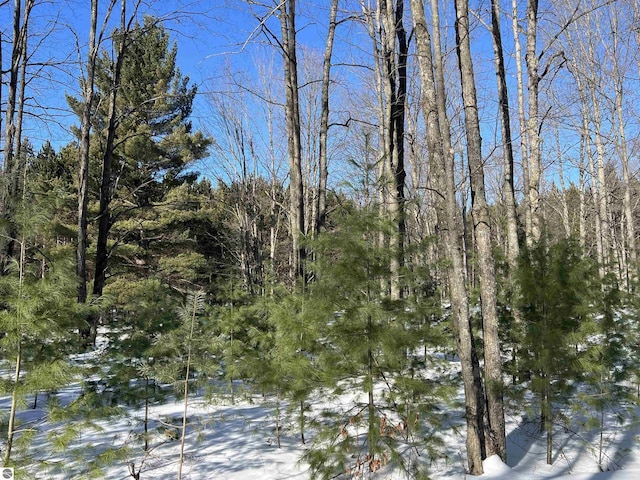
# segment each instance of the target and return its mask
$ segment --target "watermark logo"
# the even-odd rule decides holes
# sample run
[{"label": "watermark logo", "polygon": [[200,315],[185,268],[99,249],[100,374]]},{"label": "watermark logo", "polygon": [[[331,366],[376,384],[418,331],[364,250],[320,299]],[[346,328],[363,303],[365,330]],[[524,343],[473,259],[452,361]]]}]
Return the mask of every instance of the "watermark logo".
[{"label": "watermark logo", "polygon": [[14,468],[4,467],[1,470],[1,478],[4,480],[14,480]]}]

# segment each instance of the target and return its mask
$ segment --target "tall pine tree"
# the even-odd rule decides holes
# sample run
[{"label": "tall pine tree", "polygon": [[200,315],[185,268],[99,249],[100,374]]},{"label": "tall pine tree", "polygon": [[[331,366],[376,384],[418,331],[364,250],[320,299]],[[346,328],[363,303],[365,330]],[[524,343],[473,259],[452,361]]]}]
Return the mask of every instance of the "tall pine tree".
[{"label": "tall pine tree", "polygon": [[[114,256],[115,250],[124,238],[135,236],[139,229],[133,227],[113,238],[112,229],[117,222],[136,217],[140,209],[149,209],[162,202],[168,191],[182,183],[193,181],[197,175],[191,168],[193,162],[205,156],[211,140],[199,131],[194,131],[192,123],[188,119],[197,87],[189,85],[189,77],[183,76],[176,64],[177,44],[171,45],[168,33],[157,18],[145,17],[144,21],[125,32],[116,29],[113,36],[115,48],[123,58],[113,58],[105,49],[98,60],[96,74],[96,106],[92,114],[93,138],[91,144],[91,167],[93,191],[99,189],[101,198],[97,216],[101,224],[98,232],[94,271],[93,295],[101,296],[108,276],[109,263]],[[67,98],[71,107],[80,117],[82,110],[82,100]],[[115,95],[115,111],[111,111],[110,100]],[[116,135],[113,144],[107,141],[109,135]],[[91,325],[95,336],[96,318]]]}]

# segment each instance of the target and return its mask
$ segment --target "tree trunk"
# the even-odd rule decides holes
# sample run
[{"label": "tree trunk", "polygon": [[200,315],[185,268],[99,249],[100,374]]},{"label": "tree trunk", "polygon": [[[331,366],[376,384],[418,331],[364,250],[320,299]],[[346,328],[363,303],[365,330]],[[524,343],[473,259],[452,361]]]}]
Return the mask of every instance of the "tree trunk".
[{"label": "tree trunk", "polygon": [[16,427],[15,423],[18,406],[19,396],[19,384],[21,372],[22,356],[22,338],[20,338],[16,358],[16,364],[14,372],[13,384],[10,407],[7,429],[7,438],[6,442],[3,462],[3,466],[7,467],[11,459],[12,448],[16,431]]},{"label": "tree trunk", "polygon": [[[0,194],[0,217],[12,218],[15,208],[14,203],[16,192],[17,178],[19,170],[15,165],[16,151],[16,111],[18,100],[19,79],[21,68],[21,61],[26,42],[26,23],[21,22],[22,0],[15,0],[14,7],[12,48],[11,53],[11,64],[8,71],[8,83],[5,119],[4,160],[3,172],[4,180]],[[11,224],[9,224],[9,232],[0,244],[1,248],[0,255],[0,267],[3,271],[5,265],[14,254],[16,232]],[[33,5],[33,0],[28,0],[28,8]]]},{"label": "tree trunk", "polygon": [[329,122],[329,91],[331,76],[331,65],[338,7],[338,0],[331,0],[329,20],[329,26],[323,59],[323,69],[321,91],[321,113],[319,139],[319,158],[318,187],[316,213],[314,225],[315,234],[319,233],[324,226],[326,218],[327,200],[327,180],[328,176],[327,161],[327,146]]},{"label": "tree trunk", "polygon": [[[18,330],[18,341],[16,357],[16,361],[13,379],[13,384],[7,430],[7,438],[6,442],[3,462],[3,466],[7,467],[11,459],[11,455],[16,431],[16,418],[18,407],[20,393],[20,378],[22,371],[23,354],[22,350],[23,342],[23,334],[20,327]],[[19,270],[19,297],[23,296],[23,289],[25,273],[26,253],[26,240],[23,235],[20,245]],[[20,310],[15,314],[20,316]]]},{"label": "tree trunk", "polygon": [[456,199],[455,177],[454,173],[455,161],[446,109],[446,92],[444,76],[444,56],[441,42],[439,5],[437,0],[431,0],[432,19],[434,32],[434,41],[436,100],[442,139],[443,182],[445,202],[444,214],[446,219],[447,245],[449,249],[447,257],[451,262],[449,277],[451,300],[458,354],[460,358],[465,394],[465,406],[467,422],[467,437],[466,441],[469,469],[472,474],[479,474],[483,472],[482,461],[486,456],[484,430],[484,396],[477,352],[471,326],[465,272],[465,258],[463,228],[460,219],[460,212]]},{"label": "tree trunk", "polygon": [[[624,81],[624,77],[620,69],[617,52],[617,46],[618,36],[614,35],[614,40],[613,51],[611,56],[613,61],[613,79],[615,91],[615,104],[617,127],[617,148],[622,166],[623,186],[623,211],[625,228],[625,238],[627,257],[627,267],[625,272],[625,285],[630,285],[637,280],[636,275],[631,271],[635,271],[637,259],[635,232],[635,222],[631,198],[632,194],[631,189],[631,182],[629,170],[629,157],[627,149],[627,143],[623,109]],[[618,14],[616,10],[612,9],[612,18],[614,33],[618,28]]]},{"label": "tree trunk", "polygon": [[[27,165],[26,156],[26,152],[23,156],[22,132],[25,106],[25,96],[27,80],[28,42],[28,30],[31,11],[34,5],[34,0],[26,0],[21,31],[21,43],[19,79],[17,99],[17,110],[15,128],[15,136],[14,140],[15,148],[14,173],[12,176],[12,183],[11,190],[13,195],[16,196],[23,192],[26,184],[26,169]],[[22,183],[19,182],[22,178]]]},{"label": "tree trunk", "polygon": [[604,144],[601,130],[602,126],[602,122],[600,114],[600,104],[596,94],[595,87],[591,87],[591,92],[594,132],[594,140],[596,149],[597,167],[597,172],[598,208],[600,223],[600,232],[602,247],[602,257],[603,267],[605,272],[609,270],[611,247],[608,212],[607,205],[607,189],[605,171],[605,155]]},{"label": "tree trunk", "polygon": [[393,31],[396,37],[396,43],[397,52],[389,52],[394,59],[395,69],[387,72],[388,81],[392,87],[392,96],[390,104],[390,122],[393,131],[391,154],[389,166],[393,189],[391,197],[391,213],[396,229],[390,240],[390,246],[393,253],[391,268],[393,277],[391,287],[391,298],[397,299],[402,296],[402,288],[400,280],[401,274],[400,270],[404,263],[404,249],[406,230],[405,193],[404,193],[406,177],[405,164],[405,150],[404,145],[406,114],[408,44],[403,23],[404,9],[404,0],[397,0],[394,10],[392,2],[386,3],[388,25],[389,29],[393,23]]},{"label": "tree trunk", "polygon": [[469,470],[472,475],[482,475],[482,460],[485,455],[483,418],[484,412],[484,401],[478,361],[471,329],[465,280],[462,244],[462,230],[459,211],[455,197],[454,166],[446,108],[442,50],[440,44],[439,14],[437,0],[432,1],[432,9],[434,34],[433,45],[436,61],[433,60],[431,39],[427,25],[422,0],[411,0],[411,6],[417,49],[422,92],[423,113],[426,126],[430,168],[433,174],[435,187],[437,191],[434,195],[439,226],[442,233],[447,257],[451,261],[448,272],[453,321],[458,353],[461,363],[465,395],[467,434],[466,442]]},{"label": "tree trunk", "polygon": [[274,128],[273,121],[272,107],[269,104],[268,111],[268,129],[270,160],[270,208],[269,212],[270,222],[269,249],[269,273],[271,288],[271,293],[273,296],[273,285],[276,279],[276,255],[281,215],[279,213],[278,207],[279,203],[277,199],[279,185],[277,172],[273,133]]},{"label": "tree trunk", "polygon": [[78,283],[77,299],[79,303],[85,303],[87,296],[87,274],[86,265],[88,192],[89,153],[90,145],[91,113],[93,102],[95,75],[95,68],[97,51],[96,46],[96,39],[98,4],[98,0],[91,0],[91,13],[89,47],[87,66],[87,75],[83,83],[84,103],[81,122],[79,161],[78,202],[78,240],[76,252],[76,268]]},{"label": "tree trunk", "polygon": [[[112,165],[116,132],[119,123],[116,105],[120,83],[121,72],[128,40],[127,36],[128,30],[126,23],[126,0],[122,0],[121,7],[121,32],[114,66],[109,108],[109,118],[107,130],[107,135],[102,162],[102,174],[100,186],[100,195],[98,219],[98,236],[96,244],[95,274],[92,294],[97,297],[101,296],[105,285],[109,257],[111,252],[107,244],[108,237],[113,223],[110,205],[113,184],[112,179]],[[90,333],[91,339],[95,340],[99,318],[91,318]]]},{"label": "tree trunk", "polygon": [[[189,308],[190,313],[189,318],[190,323],[189,332],[187,339],[187,346],[185,372],[182,416],[181,437],[179,455],[179,462],[177,478],[181,480],[184,461],[184,451],[186,439],[188,415],[189,385],[189,381],[191,365],[194,329],[201,302],[204,295],[202,292],[192,293],[192,305],[185,305],[185,309]],[[189,301],[189,296],[186,300]]]},{"label": "tree trunk", "polygon": [[[360,0],[361,8],[367,20],[368,33],[372,42],[372,47],[375,64],[374,72],[376,83],[376,97],[378,104],[378,154],[375,162],[378,184],[382,183],[381,188],[377,189],[379,214],[383,219],[387,214],[388,185],[386,177],[388,169],[386,164],[389,160],[389,137],[387,133],[390,124],[384,119],[388,118],[386,111],[385,80],[381,63],[383,56],[379,47],[378,36],[377,32],[381,29],[378,9],[374,14],[364,0]],[[380,231],[377,240],[379,248],[385,248],[387,239],[385,233]],[[365,132],[365,152],[369,153],[369,135]],[[381,288],[386,290],[388,280],[381,277]],[[367,169],[370,162],[366,162]],[[380,8],[379,3],[375,8]]]},{"label": "tree trunk", "polygon": [[[509,267],[509,279],[516,296],[517,288],[516,282],[512,280],[518,267],[520,251],[520,244],[518,236],[518,218],[515,185],[515,172],[514,151],[511,126],[509,101],[500,24],[500,5],[498,0],[491,0],[492,21],[491,28],[500,112],[501,135],[502,139],[504,172],[502,186],[502,193],[504,200],[506,212],[506,231],[507,243],[506,254]],[[519,35],[516,35],[514,43],[516,48],[517,84],[519,112],[518,118],[521,119],[521,148],[523,167],[523,173],[528,166],[526,159],[526,149],[523,148],[525,135],[523,109],[522,68]],[[516,335],[510,335],[511,347],[513,351],[512,381],[517,381],[519,340]],[[512,314],[516,326],[523,324],[522,314],[519,309],[513,307]],[[527,211],[528,203],[525,198],[525,224],[531,224]],[[517,27],[517,4],[514,3],[513,22]],[[528,173],[523,178],[523,182],[528,182]]]},{"label": "tree trunk", "polygon": [[504,163],[503,192],[506,210],[507,234],[507,257],[511,270],[516,268],[519,253],[517,211],[514,182],[514,159],[508,93],[501,36],[499,2],[495,0],[491,0],[492,12],[492,25],[491,29],[494,52],[494,57],[498,90],[500,113],[501,129]]},{"label": "tree trunk", "polygon": [[387,216],[395,226],[395,231],[387,238],[379,240],[386,243],[392,254],[390,264],[391,275],[389,286],[391,297],[397,299],[402,295],[400,280],[400,271],[403,261],[404,238],[406,230],[405,219],[405,197],[404,192],[406,176],[404,161],[404,147],[407,77],[407,65],[408,45],[403,24],[404,8],[404,1],[379,0],[377,4],[375,28],[373,20],[370,20],[369,30],[374,42],[374,56],[376,60],[376,71],[379,89],[378,95],[379,105],[381,148],[380,154],[381,190],[381,215]]},{"label": "tree trunk", "polygon": [[585,182],[584,161],[585,143],[584,139],[581,139],[580,146],[579,175],[579,224],[578,228],[579,234],[579,243],[582,250],[586,253],[586,221],[585,214],[586,216],[585,195]]},{"label": "tree trunk", "polygon": [[370,458],[374,458],[377,445],[376,438],[375,405],[374,396],[374,373],[373,340],[372,320],[370,314],[368,317],[367,338],[367,342],[370,344],[367,350],[367,394],[368,398],[367,407],[368,431],[367,438]]},{"label": "tree trunk", "polygon": [[556,135],[558,158],[557,157],[558,165],[558,173],[560,186],[559,199],[561,202],[561,209],[562,222],[565,233],[565,238],[568,239],[571,235],[571,228],[569,218],[569,209],[567,199],[567,192],[564,177],[564,173],[562,151],[562,147],[560,137],[560,133],[558,129],[556,129]]},{"label": "tree trunk", "polygon": [[85,303],[88,295],[87,282],[86,253],[87,248],[88,208],[89,199],[88,194],[89,164],[91,119],[94,92],[96,64],[99,45],[108,19],[115,4],[116,0],[111,0],[108,6],[103,27],[97,40],[98,0],[91,0],[91,12],[89,42],[87,61],[87,75],[82,84],[84,101],[82,113],[80,135],[80,147],[78,159],[78,215],[77,219],[78,235],[76,253],[76,269],[78,284],[77,299],[79,303]]},{"label": "tree trunk", "polygon": [[290,215],[292,246],[292,268],[295,278],[304,278],[304,268],[303,263],[306,255],[305,248],[300,245],[305,232],[305,218],[304,211],[305,207],[301,159],[302,155],[301,146],[299,97],[298,84],[297,59],[296,28],[295,24],[296,14],[296,0],[285,0],[280,5],[280,19],[282,35],[282,48],[286,97],[285,112],[288,141],[290,186]]},{"label": "tree trunk", "polygon": [[18,83],[22,48],[21,5],[21,0],[15,0],[14,8],[13,31],[13,39],[11,55],[11,63],[8,74],[9,79],[7,94],[4,158],[4,173],[7,183],[6,188],[8,197],[12,194],[11,189],[12,179],[15,174],[14,163],[15,132],[16,128],[15,123],[15,115],[17,100]]},{"label": "tree trunk", "polygon": [[528,148],[528,155],[529,181],[526,187],[530,211],[531,225],[530,229],[531,241],[535,243],[540,239],[541,232],[540,228],[541,220],[540,202],[541,158],[539,108],[539,86],[540,78],[538,70],[539,66],[539,60],[536,49],[537,38],[538,0],[527,0],[527,9],[526,53],[525,57],[527,67],[528,81],[528,116],[526,124]]},{"label": "tree trunk", "polygon": [[588,130],[588,126],[586,117],[587,113],[584,110],[587,106],[583,106],[583,127],[585,132],[583,135],[583,140],[585,143],[585,149],[588,161],[589,172],[591,180],[590,184],[591,190],[592,200],[594,204],[594,212],[595,218],[594,227],[596,242],[596,247],[597,259],[600,271],[600,276],[603,277],[605,272],[604,269],[604,253],[601,230],[602,226],[599,207],[600,203],[600,191],[597,185],[597,176],[596,176],[590,137]]},{"label": "tree trunk", "polygon": [[[589,105],[583,85],[583,80],[575,67],[570,69],[575,79],[581,106],[581,159],[586,157],[589,171],[592,200],[594,204],[594,214],[597,220],[593,222],[596,242],[596,258],[598,262],[600,270],[600,275],[604,276],[603,265],[603,249],[599,208],[599,190],[596,184],[596,178],[591,145],[591,139],[589,131]],[[586,228],[580,234],[586,244]],[[583,219],[587,214],[583,211]]]},{"label": "tree trunk", "polygon": [[504,415],[502,370],[498,332],[497,294],[495,274],[495,267],[492,247],[490,221],[486,197],[479,117],[472,57],[471,51],[468,9],[468,0],[456,0],[456,29],[457,45],[464,110],[468,164],[470,172],[470,180],[472,208],[472,218],[476,241],[484,338],[484,352],[485,386],[489,423],[488,428],[487,455],[497,454],[506,462],[506,440]]},{"label": "tree trunk", "polygon": [[528,142],[528,132],[526,124],[525,113],[524,86],[522,62],[522,51],[520,39],[520,30],[518,14],[518,0],[512,0],[512,31],[514,42],[514,47],[516,71],[516,79],[518,106],[518,120],[520,131],[520,139],[522,170],[522,180],[524,191],[524,197],[523,201],[524,205],[525,229],[526,240],[530,243],[531,235],[532,223],[528,192],[529,179]]}]

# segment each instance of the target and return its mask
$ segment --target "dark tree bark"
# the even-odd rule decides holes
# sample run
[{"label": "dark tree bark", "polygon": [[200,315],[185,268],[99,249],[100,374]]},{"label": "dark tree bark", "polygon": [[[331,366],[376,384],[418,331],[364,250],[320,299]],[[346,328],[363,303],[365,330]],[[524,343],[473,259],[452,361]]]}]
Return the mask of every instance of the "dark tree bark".
[{"label": "dark tree bark", "polygon": [[405,185],[406,175],[404,163],[404,143],[406,112],[408,43],[403,23],[404,9],[404,0],[380,0],[377,5],[376,19],[379,23],[374,30],[369,26],[375,42],[379,42],[380,46],[375,48],[376,66],[380,84],[379,100],[380,106],[380,126],[382,150],[380,154],[380,167],[382,186],[381,197],[383,210],[382,214],[387,215],[396,227],[395,232],[386,239],[392,252],[391,265],[390,293],[392,298],[401,298],[400,270],[403,262],[404,239],[406,230],[405,221]]},{"label": "dark tree bark", "polygon": [[[128,28],[126,21],[126,0],[121,1],[121,24],[115,61],[113,65],[112,83],[109,101],[109,114],[106,139],[102,161],[102,173],[100,187],[100,194],[98,220],[98,234],[96,245],[95,274],[92,293],[97,297],[101,297],[106,281],[107,270],[110,253],[107,242],[113,222],[110,206],[112,197],[112,167],[116,132],[118,125],[117,110],[116,106],[127,42]],[[90,338],[95,340],[99,318],[94,316],[91,320],[90,331]]]},{"label": "dark tree bark", "polygon": [[87,230],[88,224],[87,213],[89,200],[88,191],[91,116],[93,104],[96,65],[98,50],[107,21],[117,0],[111,0],[109,4],[101,32],[97,39],[98,0],[91,0],[90,35],[88,49],[86,78],[82,80],[83,97],[84,103],[82,113],[80,135],[80,147],[78,161],[78,215],[77,219],[78,235],[76,254],[76,269],[78,281],[78,303],[85,303],[88,295],[87,282],[86,254],[87,246]]}]

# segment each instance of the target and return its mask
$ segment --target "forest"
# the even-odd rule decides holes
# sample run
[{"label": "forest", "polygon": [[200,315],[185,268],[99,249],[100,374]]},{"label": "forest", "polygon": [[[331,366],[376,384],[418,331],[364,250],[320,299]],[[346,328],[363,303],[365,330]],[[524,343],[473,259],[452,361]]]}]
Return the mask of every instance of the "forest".
[{"label": "forest", "polygon": [[[487,458],[514,466],[512,433],[526,431],[541,449],[540,464],[571,474],[578,458],[589,458],[591,472],[617,471],[640,461],[635,449],[640,397],[640,289],[636,225],[639,218],[640,1],[636,0],[219,0],[0,0],[0,461],[19,478],[284,478],[294,468],[298,478],[420,479],[487,475]],[[239,421],[244,424],[241,466],[253,458],[250,438],[264,438],[270,450],[296,452],[282,473],[251,477],[237,465],[228,470],[208,451]]]}]

